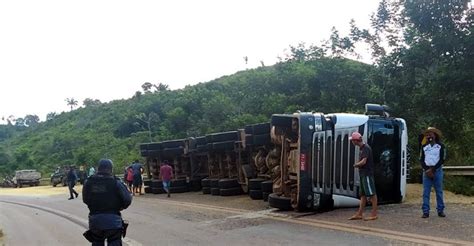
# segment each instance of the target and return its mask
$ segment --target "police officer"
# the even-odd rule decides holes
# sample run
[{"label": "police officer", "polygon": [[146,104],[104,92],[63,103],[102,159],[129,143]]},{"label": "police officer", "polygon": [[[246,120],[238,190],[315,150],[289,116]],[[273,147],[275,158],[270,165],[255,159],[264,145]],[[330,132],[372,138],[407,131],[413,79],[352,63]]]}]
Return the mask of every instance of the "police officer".
[{"label": "police officer", "polygon": [[109,246],[122,245],[121,238],[125,233],[126,226],[122,220],[120,211],[126,209],[131,203],[132,197],[127,188],[120,180],[112,175],[113,162],[109,159],[100,159],[98,167],[98,172],[94,175],[87,179],[83,187],[83,202],[89,207],[89,230],[83,234],[93,245],[103,245],[106,238]]}]

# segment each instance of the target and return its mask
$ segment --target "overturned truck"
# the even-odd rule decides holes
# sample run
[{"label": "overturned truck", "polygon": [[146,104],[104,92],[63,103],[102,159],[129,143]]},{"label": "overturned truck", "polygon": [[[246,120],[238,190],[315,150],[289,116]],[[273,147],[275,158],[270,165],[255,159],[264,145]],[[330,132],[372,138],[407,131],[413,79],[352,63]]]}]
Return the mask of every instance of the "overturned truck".
[{"label": "overturned truck", "polygon": [[327,114],[311,112],[272,115],[271,122],[244,126],[244,128],[233,131],[209,134],[205,136],[154,143],[145,143],[140,146],[142,156],[146,158],[149,179],[146,184],[148,193],[161,193],[159,177],[159,163],[167,159],[174,166],[175,178],[171,186],[178,191],[201,190],[205,194],[226,196],[246,193],[253,199],[268,200],[270,206],[284,210],[295,209],[301,211],[313,209],[327,209],[335,207],[357,206],[359,202],[359,183],[358,170],[352,167],[359,157],[359,149],[354,147],[349,140],[350,133],[357,131],[363,135],[364,141],[372,147],[375,170],[375,181],[379,203],[394,203],[401,202],[405,195],[407,168],[407,130],[405,120],[398,118],[390,117],[385,106],[373,104],[366,104],[366,114],[351,114],[343,113]]}]

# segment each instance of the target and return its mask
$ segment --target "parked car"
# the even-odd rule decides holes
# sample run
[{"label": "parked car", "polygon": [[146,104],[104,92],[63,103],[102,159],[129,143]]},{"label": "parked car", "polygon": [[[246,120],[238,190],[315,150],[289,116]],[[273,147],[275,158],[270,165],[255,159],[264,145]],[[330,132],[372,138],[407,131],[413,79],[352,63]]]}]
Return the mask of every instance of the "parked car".
[{"label": "parked car", "polygon": [[[62,184],[63,186],[67,186],[68,181],[67,176],[69,170],[69,166],[61,166],[63,167],[58,167],[55,171],[51,176],[50,182],[53,187],[55,187],[59,184]],[[76,169],[76,174],[78,178],[77,181],[81,184],[83,184],[85,179],[86,179],[86,174],[84,170],[80,170]],[[80,168],[83,169],[85,168]]]},{"label": "parked car", "polygon": [[24,185],[37,186],[40,184],[41,174],[35,170],[30,169],[32,170],[21,170],[15,171],[15,175],[12,180],[15,186],[20,188]]},{"label": "parked car", "polygon": [[64,186],[68,185],[67,184],[67,172],[68,168],[64,166],[62,167],[58,167],[51,175],[51,177],[50,182],[53,187],[55,187],[59,184],[61,184]]}]

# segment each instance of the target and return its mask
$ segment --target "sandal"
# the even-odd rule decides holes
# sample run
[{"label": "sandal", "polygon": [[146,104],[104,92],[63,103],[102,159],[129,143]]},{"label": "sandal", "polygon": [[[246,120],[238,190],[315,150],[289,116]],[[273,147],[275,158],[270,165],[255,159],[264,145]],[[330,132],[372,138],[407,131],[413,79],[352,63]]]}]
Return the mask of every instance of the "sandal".
[{"label": "sandal", "polygon": [[377,220],[378,218],[378,216],[370,216],[368,217],[367,217],[363,220],[367,221],[372,220]]},{"label": "sandal", "polygon": [[361,220],[364,218],[360,215],[356,215],[358,214],[354,215],[347,220]]}]

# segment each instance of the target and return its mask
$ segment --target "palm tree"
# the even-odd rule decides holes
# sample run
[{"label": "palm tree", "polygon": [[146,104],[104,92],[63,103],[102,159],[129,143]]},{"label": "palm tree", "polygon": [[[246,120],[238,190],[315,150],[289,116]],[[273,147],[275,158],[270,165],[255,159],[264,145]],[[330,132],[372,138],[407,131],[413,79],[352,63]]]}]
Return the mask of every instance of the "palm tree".
[{"label": "palm tree", "polygon": [[66,101],[68,106],[70,106],[72,112],[74,106],[75,108],[78,104],[78,101],[73,98],[66,98],[65,101]]}]

